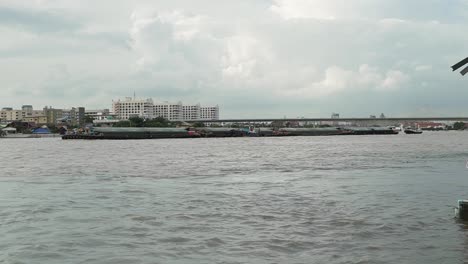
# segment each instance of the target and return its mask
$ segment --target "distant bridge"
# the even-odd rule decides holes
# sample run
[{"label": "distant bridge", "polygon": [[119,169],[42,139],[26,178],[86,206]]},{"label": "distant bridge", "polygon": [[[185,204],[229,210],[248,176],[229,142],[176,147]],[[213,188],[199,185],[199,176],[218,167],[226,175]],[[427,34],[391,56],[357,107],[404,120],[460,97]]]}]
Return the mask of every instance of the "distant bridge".
[{"label": "distant bridge", "polygon": [[394,117],[390,118],[386,117],[387,118],[267,118],[245,119],[230,119],[208,120],[192,120],[187,122],[219,123],[251,123],[274,122],[338,122],[367,122],[371,123],[376,122],[392,122],[396,123],[407,122],[430,121],[457,121],[468,122],[468,117]]}]

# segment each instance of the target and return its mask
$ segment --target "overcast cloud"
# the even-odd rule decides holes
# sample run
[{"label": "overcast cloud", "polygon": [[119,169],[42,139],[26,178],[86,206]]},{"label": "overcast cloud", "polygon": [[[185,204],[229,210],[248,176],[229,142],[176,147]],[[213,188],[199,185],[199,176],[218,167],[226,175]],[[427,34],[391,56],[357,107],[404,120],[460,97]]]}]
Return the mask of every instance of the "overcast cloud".
[{"label": "overcast cloud", "polygon": [[0,107],[19,107],[23,104],[33,104],[35,108],[51,105],[57,107],[85,106],[89,108],[110,108],[112,100],[127,96],[150,97],[162,101],[180,101],[205,105],[219,104],[222,118],[251,117],[328,117],[333,111],[349,117],[384,113],[388,116],[419,116],[468,115],[468,79],[450,71],[451,65],[468,55],[468,0],[236,0],[159,0],[137,1],[113,0],[1,0],[0,5]]}]

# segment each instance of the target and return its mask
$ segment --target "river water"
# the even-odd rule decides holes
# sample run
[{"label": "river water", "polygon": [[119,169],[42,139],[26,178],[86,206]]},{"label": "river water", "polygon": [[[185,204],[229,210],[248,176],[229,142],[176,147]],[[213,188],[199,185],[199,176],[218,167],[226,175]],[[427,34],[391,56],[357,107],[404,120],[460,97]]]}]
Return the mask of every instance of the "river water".
[{"label": "river water", "polygon": [[468,132],[426,132],[420,135],[250,138],[230,138],[123,141],[63,141],[59,139],[0,139],[0,263],[275,263],[468,263],[468,225],[454,219],[453,207],[458,199],[468,198]]}]

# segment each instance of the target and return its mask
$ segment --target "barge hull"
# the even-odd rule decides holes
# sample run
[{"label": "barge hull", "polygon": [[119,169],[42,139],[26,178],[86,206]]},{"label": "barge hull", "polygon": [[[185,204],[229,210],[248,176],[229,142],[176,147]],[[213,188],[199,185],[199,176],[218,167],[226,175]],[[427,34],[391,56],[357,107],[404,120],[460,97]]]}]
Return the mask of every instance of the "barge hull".
[{"label": "barge hull", "polygon": [[264,129],[260,131],[246,131],[241,129],[225,128],[205,128],[197,130],[193,130],[181,128],[133,128],[129,129],[115,128],[96,128],[93,134],[69,135],[61,136],[65,140],[75,139],[96,140],[126,140],[149,139],[191,138],[210,137],[222,138],[229,137],[273,137],[296,136],[328,136],[351,135],[393,135],[399,132],[391,129],[384,129],[342,128],[317,129],[311,128],[284,128],[276,130],[272,129]]}]

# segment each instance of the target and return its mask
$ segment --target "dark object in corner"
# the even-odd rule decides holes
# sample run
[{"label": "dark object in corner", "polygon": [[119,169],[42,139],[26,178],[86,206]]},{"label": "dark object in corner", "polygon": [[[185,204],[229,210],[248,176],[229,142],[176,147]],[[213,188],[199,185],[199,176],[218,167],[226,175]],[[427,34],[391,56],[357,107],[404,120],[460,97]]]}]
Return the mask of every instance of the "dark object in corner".
[{"label": "dark object in corner", "polygon": [[[455,71],[462,67],[463,66],[468,63],[468,57],[466,58],[452,66],[453,71]],[[468,66],[464,68],[460,73],[463,75],[466,75],[464,74],[468,73]]]},{"label": "dark object in corner", "polygon": [[456,216],[460,218],[462,220],[468,220],[468,200],[458,200],[458,206],[459,207],[455,208]]}]

